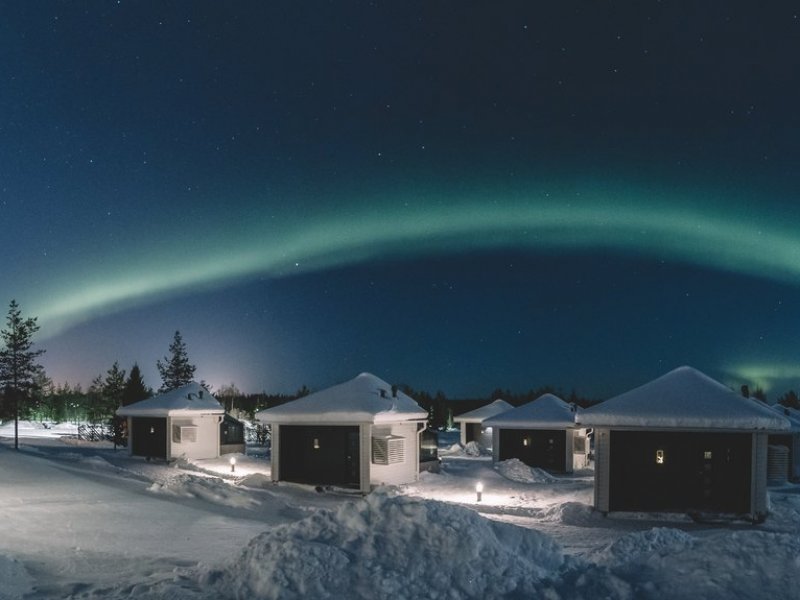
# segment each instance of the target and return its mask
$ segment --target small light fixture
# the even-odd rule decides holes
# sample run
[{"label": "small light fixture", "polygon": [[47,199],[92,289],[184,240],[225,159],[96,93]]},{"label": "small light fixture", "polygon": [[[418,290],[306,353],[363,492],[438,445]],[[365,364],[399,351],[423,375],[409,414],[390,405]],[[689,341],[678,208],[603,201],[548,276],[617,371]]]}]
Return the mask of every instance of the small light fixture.
[{"label": "small light fixture", "polygon": [[319,439],[318,438],[314,438],[313,443],[313,448],[316,449],[320,449]]},{"label": "small light fixture", "polygon": [[530,445],[530,437],[525,437],[523,440],[523,446],[527,446],[526,447]]},{"label": "small light fixture", "polygon": [[151,426],[150,429],[150,434],[154,434],[155,432],[155,430],[153,426]]},{"label": "small light fixture", "polygon": [[234,471],[235,473],[236,459],[235,457],[231,457],[229,460],[229,462],[231,466],[231,470],[232,474]]},{"label": "small light fixture", "polygon": [[477,498],[477,502],[481,502],[482,498],[483,486],[482,482],[478,482],[475,487]]},{"label": "small light fixture", "polygon": [[656,464],[664,464],[664,451],[662,450],[657,450],[656,453]]}]

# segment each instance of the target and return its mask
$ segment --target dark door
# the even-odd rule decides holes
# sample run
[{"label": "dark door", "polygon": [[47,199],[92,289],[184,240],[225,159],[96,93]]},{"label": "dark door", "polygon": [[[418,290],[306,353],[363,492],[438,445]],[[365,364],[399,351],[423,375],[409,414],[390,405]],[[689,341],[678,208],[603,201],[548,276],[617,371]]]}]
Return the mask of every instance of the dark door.
[{"label": "dark door", "polygon": [[466,429],[466,433],[465,437],[466,443],[474,441],[479,441],[480,434],[481,430],[481,424],[477,423],[464,423],[463,425]]},{"label": "dark door", "polygon": [[306,426],[280,425],[280,476],[281,480],[317,485],[332,485],[360,488],[360,442],[358,426]]},{"label": "dark door", "polygon": [[513,458],[517,458],[529,466],[542,468],[552,472],[562,473],[567,471],[566,458],[566,430],[539,430],[501,429],[499,435],[500,441],[499,460],[507,460]]},{"label": "dark door", "polygon": [[166,418],[138,417],[132,417],[132,455],[166,459],[166,447],[167,443]]},{"label": "dark door", "polygon": [[751,454],[751,435],[744,433],[711,433],[632,431],[611,431],[610,483],[610,511],[716,512],[742,514],[750,512]]}]

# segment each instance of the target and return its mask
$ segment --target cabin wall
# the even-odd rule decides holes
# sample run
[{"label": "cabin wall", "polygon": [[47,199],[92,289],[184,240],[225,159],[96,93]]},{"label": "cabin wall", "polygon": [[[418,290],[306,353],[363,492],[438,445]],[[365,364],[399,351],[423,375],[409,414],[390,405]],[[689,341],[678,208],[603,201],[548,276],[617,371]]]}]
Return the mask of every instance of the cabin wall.
[{"label": "cabin wall", "polygon": [[572,446],[573,450],[572,455],[572,460],[573,470],[585,469],[590,467],[588,456],[589,456],[589,442],[586,428],[573,430],[572,441]]},{"label": "cabin wall", "polygon": [[280,441],[281,437],[280,432],[281,426],[277,424],[270,424],[270,445],[271,467],[271,479],[274,483],[280,481]]},{"label": "cabin wall", "polygon": [[[754,459],[761,461],[759,448],[754,447],[754,434],[734,432],[707,432],[672,430],[614,430],[610,431],[609,507],[611,511],[687,512],[710,513],[753,514],[753,499],[761,494],[753,485]],[[764,483],[766,462],[764,457]]]},{"label": "cabin wall", "polygon": [[610,433],[609,429],[595,429],[594,437],[595,443],[595,476],[594,499],[595,508],[605,513],[609,512],[610,482],[610,466],[611,456]]},{"label": "cabin wall", "polygon": [[[362,480],[360,476],[361,450],[360,426],[356,424],[351,425],[301,424],[281,424],[279,428],[278,449],[278,472],[280,480],[311,485],[327,485],[360,489]],[[273,454],[275,447],[275,440],[273,440]]]},{"label": "cabin wall", "polygon": [[419,473],[419,440],[416,423],[397,423],[386,425],[372,425],[371,437],[390,435],[404,438],[404,460],[393,464],[385,465],[372,463],[372,441],[370,438],[368,464],[370,464],[370,476],[369,480],[372,485],[400,485],[417,481]]},{"label": "cabin wall", "polygon": [[759,433],[752,434],[752,458],[751,481],[751,508],[750,513],[754,519],[759,519],[764,517],[768,514],[767,497],[767,476],[768,454],[768,438],[767,434]]},{"label": "cabin wall", "polygon": [[145,417],[135,416],[129,418],[129,446],[131,455],[153,458],[165,459],[169,456],[168,435],[168,417]]},{"label": "cabin wall", "polygon": [[499,431],[499,446],[497,455],[501,461],[516,458],[531,467],[542,468],[552,472],[563,473],[572,472],[572,464],[571,429],[529,429],[496,427]]},{"label": "cabin wall", "polygon": [[[200,415],[188,417],[173,417],[168,420],[168,456],[172,459],[176,458],[199,459],[215,458],[219,457],[220,440],[219,431],[220,415]],[[187,435],[185,430],[181,433],[180,427],[196,427],[195,435],[191,436]]]}]

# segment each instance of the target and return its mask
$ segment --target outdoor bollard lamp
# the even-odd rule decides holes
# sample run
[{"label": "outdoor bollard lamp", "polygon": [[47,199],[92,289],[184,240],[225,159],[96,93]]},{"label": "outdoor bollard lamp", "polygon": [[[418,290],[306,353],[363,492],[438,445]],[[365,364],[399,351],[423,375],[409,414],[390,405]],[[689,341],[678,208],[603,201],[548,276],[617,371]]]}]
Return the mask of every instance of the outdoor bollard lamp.
[{"label": "outdoor bollard lamp", "polygon": [[231,457],[229,462],[230,462],[231,467],[231,471],[232,473],[235,472],[236,460],[236,458],[235,457]]},{"label": "outdoor bollard lamp", "polygon": [[478,482],[475,487],[477,496],[477,502],[481,502],[482,499],[483,485],[481,482]]}]

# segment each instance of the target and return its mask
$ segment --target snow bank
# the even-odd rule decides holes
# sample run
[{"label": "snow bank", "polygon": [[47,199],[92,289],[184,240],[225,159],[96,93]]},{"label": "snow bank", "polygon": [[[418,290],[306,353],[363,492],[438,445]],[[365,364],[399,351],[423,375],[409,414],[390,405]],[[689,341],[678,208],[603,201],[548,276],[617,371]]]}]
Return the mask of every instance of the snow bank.
[{"label": "snow bank", "polygon": [[501,475],[509,480],[521,483],[552,483],[559,482],[559,479],[551,475],[542,469],[529,466],[517,458],[512,458],[495,464],[494,469]]},{"label": "snow bank", "polygon": [[800,585],[800,540],[796,535],[753,531],[720,532],[707,537],[697,538],[678,530],[666,528],[656,528],[648,531],[632,533],[617,540],[595,558],[599,564],[609,568],[608,575],[627,582],[637,599],[671,598],[677,600],[702,598],[715,600],[765,598],[795,598]]},{"label": "snow bank", "polygon": [[181,474],[159,482],[155,482],[147,488],[150,492],[174,496],[193,497],[199,498],[216,504],[233,507],[250,508],[257,506],[260,502],[245,490],[239,489],[219,478],[198,476],[190,474]]},{"label": "snow bank", "polygon": [[20,599],[32,589],[33,580],[23,565],[15,559],[0,554],[0,600],[13,600]]},{"label": "snow bank", "polygon": [[485,519],[472,510],[439,502],[421,501],[376,491],[364,500],[346,503],[334,511],[320,511],[298,522],[277,527],[254,538],[238,558],[222,571],[206,571],[200,585],[213,585],[222,596],[240,598],[388,598],[482,598],[535,595],[543,586],[542,580],[555,574],[565,561],[560,548],[550,537],[539,532]]}]

